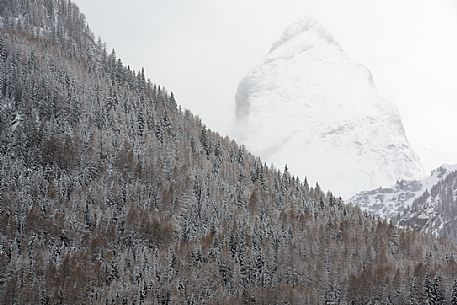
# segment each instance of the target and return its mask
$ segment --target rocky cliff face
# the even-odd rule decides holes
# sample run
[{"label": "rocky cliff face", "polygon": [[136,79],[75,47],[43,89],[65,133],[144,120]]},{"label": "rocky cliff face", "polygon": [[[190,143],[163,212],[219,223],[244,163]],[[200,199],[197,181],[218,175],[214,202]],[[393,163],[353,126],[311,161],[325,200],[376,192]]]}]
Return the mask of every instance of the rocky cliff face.
[{"label": "rocky cliff face", "polygon": [[350,199],[349,201],[367,211],[380,217],[386,218],[401,226],[413,228],[428,233],[439,235],[457,241],[457,231],[455,230],[457,223],[457,165],[444,165],[431,172],[431,176],[423,180],[403,181],[397,182],[395,186],[388,188],[381,188],[370,191],[360,193]]},{"label": "rocky cliff face", "polygon": [[250,150],[279,167],[287,163],[294,173],[302,177],[306,174],[310,180],[318,180],[325,188],[329,188],[346,198],[358,192],[389,184],[393,181],[403,179],[412,179],[421,177],[422,169],[418,158],[409,145],[397,109],[379,96],[374,85],[371,73],[363,66],[356,63],[347,56],[329,32],[314,19],[310,18],[294,24],[287,29],[279,40],[274,43],[270,51],[261,64],[250,71],[240,83],[236,98],[236,109],[239,128],[239,138]]},{"label": "rocky cliff face", "polygon": [[[188,110],[181,111],[172,94],[146,80],[144,73],[131,71],[112,53],[108,55],[101,44],[96,42],[77,7],[67,0],[0,0],[0,14],[5,22],[0,34],[0,304],[72,304],[117,305],[164,304],[373,304],[385,299],[395,305],[405,304],[411,282],[429,283],[428,274],[440,274],[437,290],[451,285],[457,265],[446,257],[457,252],[453,245],[416,233],[401,230],[337,199],[330,193],[314,188],[285,172],[274,170],[233,141],[210,130]],[[427,303],[425,287],[412,302],[418,305]]]}]

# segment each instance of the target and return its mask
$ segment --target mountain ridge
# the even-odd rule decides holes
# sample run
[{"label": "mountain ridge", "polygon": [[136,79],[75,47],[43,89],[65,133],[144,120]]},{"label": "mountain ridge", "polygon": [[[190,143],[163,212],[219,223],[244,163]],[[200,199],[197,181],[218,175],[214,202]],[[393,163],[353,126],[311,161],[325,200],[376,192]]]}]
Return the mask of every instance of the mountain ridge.
[{"label": "mountain ridge", "polygon": [[432,171],[429,177],[422,180],[402,181],[397,182],[396,185],[390,188],[381,188],[357,194],[347,201],[379,217],[392,220],[394,223],[406,228],[410,228],[443,237],[447,238],[453,241],[457,241],[457,232],[453,229],[455,226],[455,215],[457,215],[455,208],[457,201],[457,183],[455,182],[457,174],[457,165],[443,165]]},{"label": "mountain ridge", "polygon": [[305,32],[310,32],[323,39],[327,42],[333,44],[338,45],[334,37],[326,28],[322,26],[318,19],[310,16],[304,18],[289,26],[283,33],[280,39],[274,43],[270,49],[269,53],[271,53],[283,45],[294,39],[296,36],[300,35]]}]

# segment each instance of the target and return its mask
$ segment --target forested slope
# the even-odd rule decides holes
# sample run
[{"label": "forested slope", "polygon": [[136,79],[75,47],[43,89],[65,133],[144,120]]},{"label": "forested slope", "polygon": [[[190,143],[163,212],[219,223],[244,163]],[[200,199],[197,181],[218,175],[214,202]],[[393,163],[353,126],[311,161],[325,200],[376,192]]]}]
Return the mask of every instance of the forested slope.
[{"label": "forested slope", "polygon": [[108,55],[101,42],[96,42],[77,6],[65,0],[0,0],[0,304],[325,304],[365,304],[370,300],[405,305],[410,299],[418,304],[446,296],[449,301],[456,269],[454,245],[420,234],[401,230],[345,204],[330,193],[324,194],[318,186],[310,187],[288,173],[269,167],[234,142],[206,128],[198,118],[178,107],[172,94],[146,80],[143,72],[130,71],[112,51]]}]

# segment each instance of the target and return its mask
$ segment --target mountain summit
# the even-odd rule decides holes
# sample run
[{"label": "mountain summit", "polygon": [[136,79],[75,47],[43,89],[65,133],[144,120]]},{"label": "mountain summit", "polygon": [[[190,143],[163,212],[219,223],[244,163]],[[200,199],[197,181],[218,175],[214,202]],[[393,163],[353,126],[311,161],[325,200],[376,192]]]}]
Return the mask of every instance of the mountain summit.
[{"label": "mountain summit", "polygon": [[307,18],[290,26],[273,46],[261,64],[252,69],[240,83],[236,97],[236,111],[239,129],[239,139],[252,151],[278,166],[288,165],[295,170],[294,174],[316,180],[344,197],[348,197],[362,190],[368,190],[402,179],[414,179],[422,176],[422,169],[419,159],[410,147],[397,109],[379,96],[375,88],[371,72],[348,57],[329,32],[315,18]]}]

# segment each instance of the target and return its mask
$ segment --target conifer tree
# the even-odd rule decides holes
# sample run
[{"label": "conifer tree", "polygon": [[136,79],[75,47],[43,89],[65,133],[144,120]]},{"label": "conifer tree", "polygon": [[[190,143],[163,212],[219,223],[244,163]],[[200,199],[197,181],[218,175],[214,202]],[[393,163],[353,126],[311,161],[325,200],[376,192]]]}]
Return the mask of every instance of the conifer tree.
[{"label": "conifer tree", "polygon": [[457,280],[455,280],[452,286],[452,291],[450,305],[457,305]]}]

